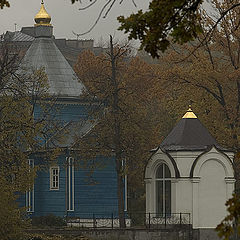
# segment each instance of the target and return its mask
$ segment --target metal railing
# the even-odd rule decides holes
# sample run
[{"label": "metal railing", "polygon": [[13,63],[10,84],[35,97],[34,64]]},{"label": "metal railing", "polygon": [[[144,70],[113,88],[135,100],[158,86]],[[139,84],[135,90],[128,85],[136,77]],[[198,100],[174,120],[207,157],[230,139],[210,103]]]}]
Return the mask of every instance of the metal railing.
[{"label": "metal railing", "polygon": [[[125,222],[126,228],[132,228],[155,229],[165,229],[186,227],[191,225],[191,217],[190,213],[166,213],[162,214],[156,213],[131,212],[130,212],[125,214],[124,219],[125,217]],[[103,213],[89,214],[85,213],[87,214],[82,214],[78,217],[67,217],[66,219],[68,227],[81,228],[108,228],[115,229],[120,227],[119,221],[119,217],[114,213]]]}]

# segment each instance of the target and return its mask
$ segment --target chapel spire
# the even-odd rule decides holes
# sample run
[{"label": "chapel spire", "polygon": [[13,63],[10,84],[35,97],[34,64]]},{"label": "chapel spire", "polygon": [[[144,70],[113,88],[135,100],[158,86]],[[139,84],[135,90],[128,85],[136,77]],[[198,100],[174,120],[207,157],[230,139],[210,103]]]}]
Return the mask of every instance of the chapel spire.
[{"label": "chapel spire", "polygon": [[39,11],[36,15],[34,19],[36,23],[35,26],[51,26],[50,21],[51,23],[51,17],[47,12],[45,8],[43,0],[42,0],[41,5],[41,7]]},{"label": "chapel spire", "polygon": [[182,118],[197,118],[197,117],[193,112],[190,104],[189,107],[189,108],[185,114]]}]

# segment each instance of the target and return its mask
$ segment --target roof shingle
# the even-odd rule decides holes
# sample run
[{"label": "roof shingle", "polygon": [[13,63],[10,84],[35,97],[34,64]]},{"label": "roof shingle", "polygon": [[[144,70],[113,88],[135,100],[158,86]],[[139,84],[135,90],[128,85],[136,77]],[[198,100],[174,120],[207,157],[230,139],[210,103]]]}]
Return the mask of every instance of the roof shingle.
[{"label": "roof shingle", "polygon": [[226,150],[220,146],[216,141],[215,139],[197,118],[182,118],[172,130],[169,134],[160,145],[160,147],[167,151],[190,150],[203,150],[207,149],[208,146],[215,146],[221,150]]},{"label": "roof shingle", "polygon": [[48,77],[49,89],[49,94],[54,95],[60,97],[74,98],[78,98],[82,93],[85,87],[79,80],[71,67],[60,51],[55,44],[53,38],[36,38],[31,45],[28,50],[23,60],[24,66],[29,67],[34,69],[38,69],[44,67],[46,73]]}]

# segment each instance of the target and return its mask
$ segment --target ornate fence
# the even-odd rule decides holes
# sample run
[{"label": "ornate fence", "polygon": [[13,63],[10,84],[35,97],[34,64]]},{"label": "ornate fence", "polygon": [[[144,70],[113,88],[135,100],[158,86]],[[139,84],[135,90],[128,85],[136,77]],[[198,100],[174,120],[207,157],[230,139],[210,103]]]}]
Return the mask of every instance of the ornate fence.
[{"label": "ornate fence", "polygon": [[[154,229],[171,228],[191,226],[191,218],[190,213],[178,213],[164,214],[150,213],[135,212],[131,213],[125,213],[125,220],[126,228],[135,228]],[[117,214],[112,213],[108,214],[103,212],[102,214],[98,213],[99,214],[81,214],[81,217],[67,217],[67,224],[69,227],[82,228],[113,228],[111,229],[119,228],[119,219]]]}]

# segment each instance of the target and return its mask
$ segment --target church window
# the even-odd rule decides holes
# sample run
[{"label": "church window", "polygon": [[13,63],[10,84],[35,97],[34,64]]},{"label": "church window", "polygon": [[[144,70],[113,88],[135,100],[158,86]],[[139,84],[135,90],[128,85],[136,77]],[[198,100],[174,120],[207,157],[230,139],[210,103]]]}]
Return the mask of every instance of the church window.
[{"label": "church window", "polygon": [[50,170],[50,189],[53,190],[59,190],[59,167],[51,167]]},{"label": "church window", "polygon": [[171,175],[170,171],[168,167],[165,163],[162,163],[158,168],[156,174],[156,213],[159,215],[171,214]]}]

